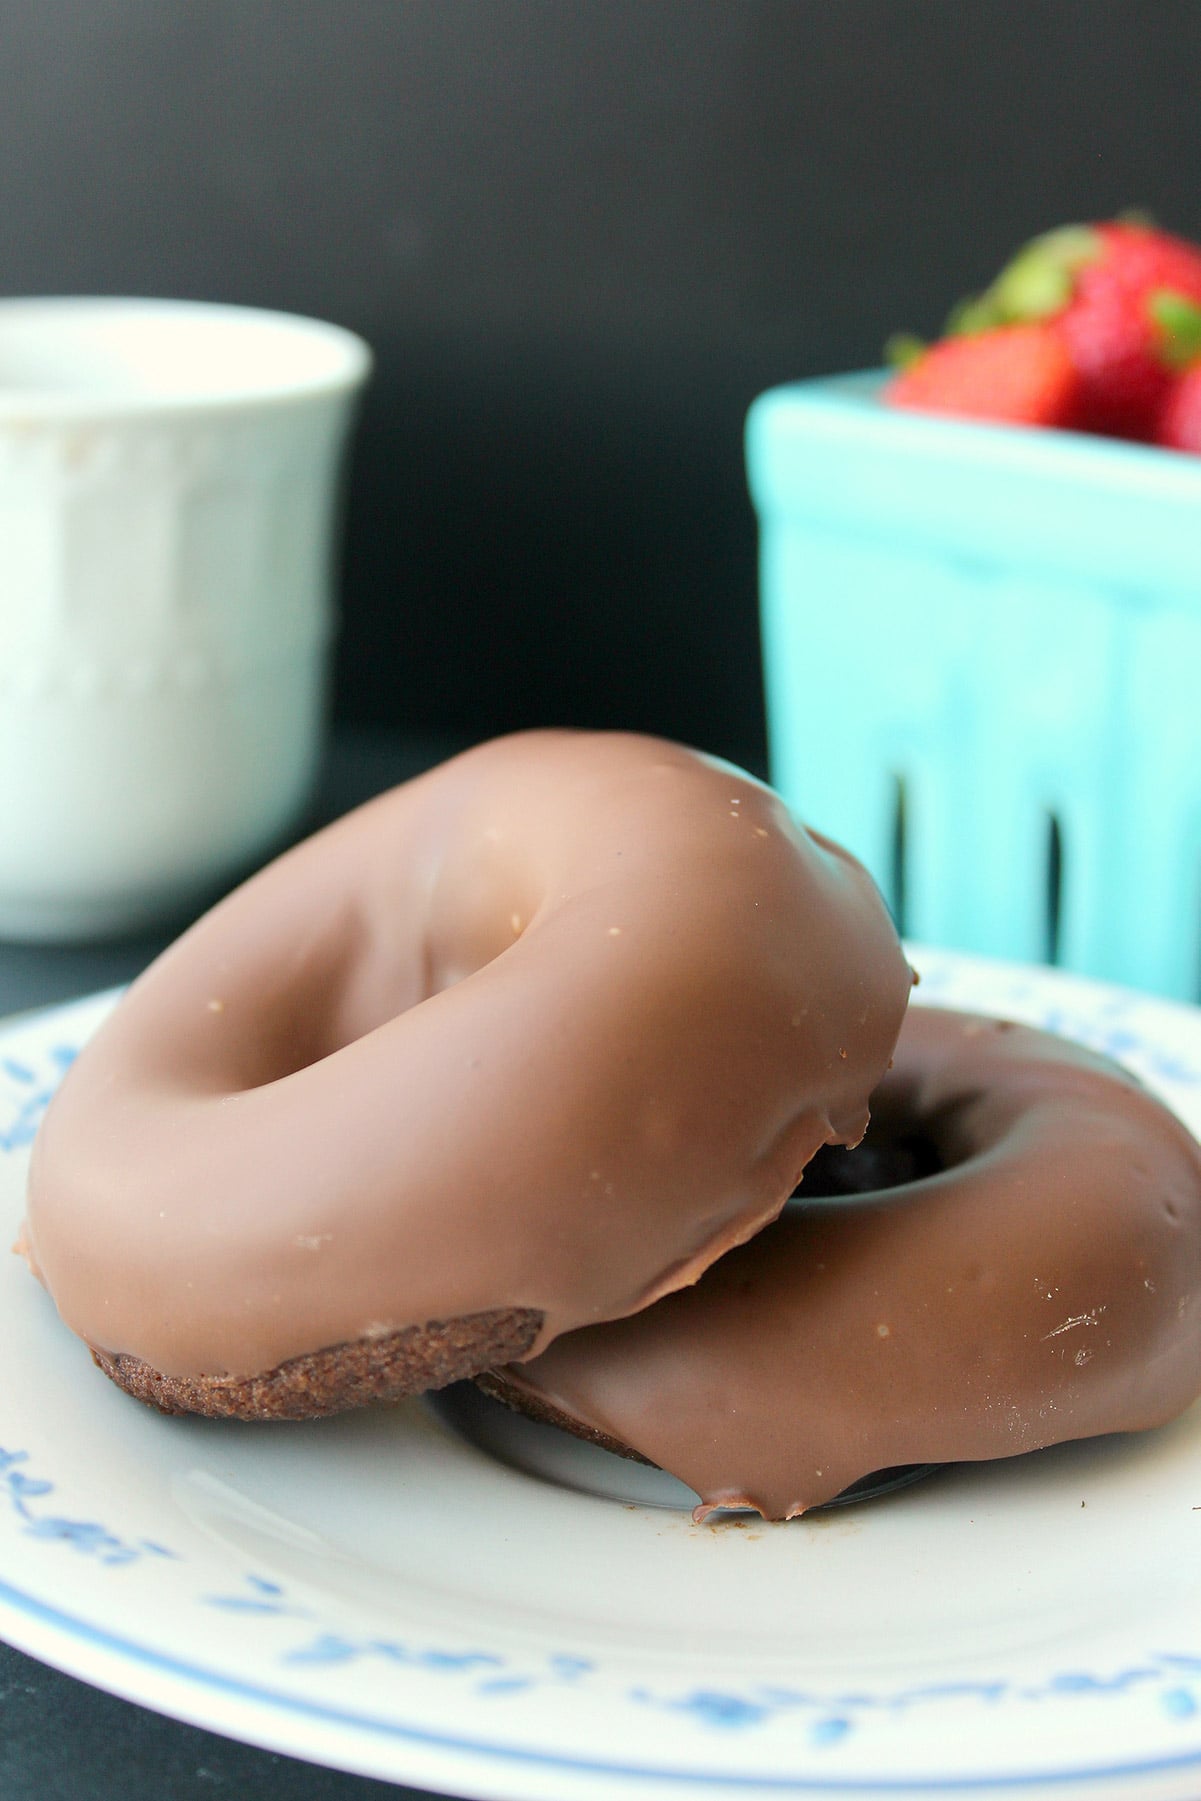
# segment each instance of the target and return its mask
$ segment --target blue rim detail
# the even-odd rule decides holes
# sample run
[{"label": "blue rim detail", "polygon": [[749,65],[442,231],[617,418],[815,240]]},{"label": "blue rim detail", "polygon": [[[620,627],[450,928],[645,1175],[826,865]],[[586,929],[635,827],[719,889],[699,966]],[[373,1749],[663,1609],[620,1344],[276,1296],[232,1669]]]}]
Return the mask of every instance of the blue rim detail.
[{"label": "blue rim detail", "polygon": [[575,1757],[528,1748],[465,1739],[292,1696],[163,1654],[72,1616],[0,1580],[0,1601],[43,1623],[65,1630],[75,1639],[124,1656],[131,1661],[211,1690],[333,1726],[349,1726],[383,1737],[442,1750],[594,1776],[623,1777],[706,1786],[737,1786],[761,1792],[858,1795],[883,1792],[909,1796],[971,1789],[982,1793],[1088,1781],[1107,1781],[1201,1767],[1201,1747],[1168,1756],[1119,1764],[1024,1772],[994,1776],[950,1775],[901,1778],[744,1774],[693,1768],[664,1768]]}]

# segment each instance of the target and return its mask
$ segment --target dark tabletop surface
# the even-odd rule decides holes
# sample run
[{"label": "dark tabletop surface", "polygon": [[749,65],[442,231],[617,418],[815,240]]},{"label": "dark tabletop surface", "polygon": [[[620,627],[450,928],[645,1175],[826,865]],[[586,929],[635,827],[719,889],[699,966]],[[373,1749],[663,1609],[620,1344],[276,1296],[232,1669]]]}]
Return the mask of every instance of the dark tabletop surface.
[{"label": "dark tabletop surface", "polygon": [[[369,1797],[416,1797],[419,1792],[322,1768],[249,1747],[170,1720],[82,1684],[0,1643],[0,1801],[269,1801],[368,1801]],[[104,945],[38,947],[0,943],[0,1018],[107,987],[135,976],[179,927],[157,936]],[[400,739],[382,734],[342,732],[335,737],[305,829],[331,819],[361,800],[439,760],[455,748],[454,744]]]}]

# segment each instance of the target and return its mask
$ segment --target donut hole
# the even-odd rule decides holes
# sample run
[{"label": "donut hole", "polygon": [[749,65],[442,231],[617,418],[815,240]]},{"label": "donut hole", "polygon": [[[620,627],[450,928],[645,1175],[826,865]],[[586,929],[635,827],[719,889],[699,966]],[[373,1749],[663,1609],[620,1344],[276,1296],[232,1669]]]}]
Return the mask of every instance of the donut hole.
[{"label": "donut hole", "polygon": [[858,1195],[897,1188],[941,1173],[948,1165],[932,1138],[917,1123],[890,1122],[877,1126],[874,1121],[862,1143],[853,1149],[831,1145],[822,1147],[810,1162],[792,1198],[805,1201]]}]

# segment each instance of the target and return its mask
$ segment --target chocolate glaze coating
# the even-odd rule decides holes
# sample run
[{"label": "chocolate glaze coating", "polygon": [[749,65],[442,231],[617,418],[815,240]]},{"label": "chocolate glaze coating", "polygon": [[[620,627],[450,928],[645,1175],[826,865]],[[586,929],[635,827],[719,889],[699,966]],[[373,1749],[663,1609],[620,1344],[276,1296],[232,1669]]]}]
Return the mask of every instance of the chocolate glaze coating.
[{"label": "chocolate glaze coating", "polygon": [[[808,1178],[778,1221],[709,1270],[699,1282],[630,1319],[565,1335],[532,1362],[491,1373],[483,1385],[512,1404],[663,1467],[700,1495],[699,1518],[718,1505],[751,1505],[770,1518],[793,1517],[886,1466],[1001,1457],[1073,1438],[1151,1427],[1174,1417],[1201,1393],[1201,1148],[1174,1116],[1113,1064],[1040,1031],[956,1013],[915,1007],[905,1022],[893,1070],[873,1098],[873,1122],[862,1152],[827,1153],[812,1166],[826,1194],[811,1199]],[[871,1180],[892,1184],[857,1192],[856,1167],[866,1156]]]},{"label": "chocolate glaze coating", "polygon": [[[900,1027],[912,978],[872,882],[845,853],[797,829],[770,790],[727,766],[655,739],[547,731],[487,744],[363,807],[272,864],[200,921],[137,982],[71,1070],[47,1115],[32,1160],[24,1244],[66,1321],[136,1393],[174,1405],[260,1413],[274,1373],[327,1350],[333,1360],[307,1389],[326,1411],[361,1398],[352,1355],[335,1350],[497,1314],[536,1318],[528,1350],[575,1326],[628,1313],[684,1283],[776,1214],[819,1145],[857,1140]],[[498,1357],[485,1332],[459,1334],[457,1377]],[[450,1379],[442,1355],[402,1359],[410,1389]]]}]

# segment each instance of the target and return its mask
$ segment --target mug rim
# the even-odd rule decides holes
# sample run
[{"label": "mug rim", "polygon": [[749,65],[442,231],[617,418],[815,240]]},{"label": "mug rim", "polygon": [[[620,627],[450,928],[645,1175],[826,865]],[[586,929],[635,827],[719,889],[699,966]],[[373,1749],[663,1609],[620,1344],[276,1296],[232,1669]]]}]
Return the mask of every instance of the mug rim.
[{"label": "mug rim", "polygon": [[[366,382],[374,367],[374,354],[364,339],[344,326],[302,314],[238,304],[163,297],[84,295],[0,297],[0,427],[61,420],[157,416],[215,412],[349,394]],[[213,326],[243,336],[256,333],[278,345],[290,337],[296,353],[292,369],[258,370],[253,375],[206,387],[186,380],[148,387],[131,378],[127,390],[117,381],[93,387],[83,380],[77,385],[5,385],[3,355],[7,329],[44,327],[47,336],[79,346],[83,332],[113,323],[133,329],[146,324],[179,329],[182,371],[186,371],[191,326],[211,334]]]}]

